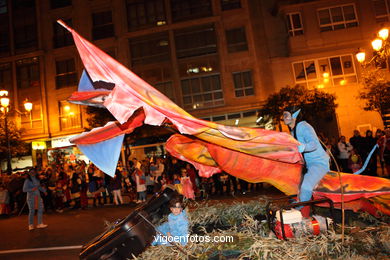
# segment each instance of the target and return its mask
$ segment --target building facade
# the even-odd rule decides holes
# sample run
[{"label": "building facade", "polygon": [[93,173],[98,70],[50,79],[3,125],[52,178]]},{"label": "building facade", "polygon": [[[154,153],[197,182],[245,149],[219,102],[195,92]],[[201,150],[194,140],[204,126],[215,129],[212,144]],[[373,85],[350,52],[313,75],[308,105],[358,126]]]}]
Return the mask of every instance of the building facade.
[{"label": "building facade", "polygon": [[68,137],[82,132],[87,126],[85,108],[65,101],[76,89],[83,67],[70,34],[55,21],[61,18],[80,34],[136,73],[194,116],[232,125],[255,126],[261,104],[268,96],[286,85],[304,84],[313,89],[318,87],[337,96],[337,114],[339,134],[350,136],[355,128],[362,130],[384,127],[377,113],[363,111],[362,102],[356,97],[361,87],[360,68],[354,55],[359,47],[367,47],[376,31],[389,20],[389,0],[295,1],[239,0],[24,0],[0,0],[0,88],[9,91],[12,105],[21,108],[26,97],[34,104],[31,117],[19,116],[14,118],[26,131],[23,139],[30,142],[44,142],[46,146],[35,146],[39,148],[33,151],[34,163],[38,154],[45,159],[48,149],[70,145],[66,141]]}]

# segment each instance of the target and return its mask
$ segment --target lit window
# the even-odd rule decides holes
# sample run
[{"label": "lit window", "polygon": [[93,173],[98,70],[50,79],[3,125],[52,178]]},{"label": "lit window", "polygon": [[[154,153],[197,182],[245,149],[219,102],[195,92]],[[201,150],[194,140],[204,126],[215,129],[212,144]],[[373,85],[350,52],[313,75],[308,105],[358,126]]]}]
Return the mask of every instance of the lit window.
[{"label": "lit window", "polygon": [[60,101],[59,104],[59,114],[60,126],[61,130],[67,130],[81,127],[81,116],[80,109],[79,105],[73,104],[66,101]]},{"label": "lit window", "polygon": [[243,72],[237,72],[233,73],[234,86],[235,90],[235,95],[236,97],[253,96],[254,94],[254,90],[252,76],[252,72],[250,71],[245,71]]},{"label": "lit window", "polygon": [[355,6],[350,4],[351,5],[345,5],[322,9],[317,10],[318,14],[319,22],[321,31],[328,31],[348,28],[353,27],[358,27],[358,22],[355,9]]},{"label": "lit window", "polygon": [[288,30],[290,36],[295,36],[302,35],[304,32],[300,13],[290,13],[286,15],[287,26]]},{"label": "lit window", "polygon": [[189,110],[194,109],[198,109],[211,107],[220,106],[224,104],[223,94],[220,82],[220,75],[211,75],[209,76],[199,77],[195,77],[181,80],[181,85],[183,100],[184,108]]},{"label": "lit window", "polygon": [[354,66],[353,59],[353,55],[345,55],[341,56],[337,56],[312,60],[297,62],[293,63],[293,70],[296,84],[306,84],[310,88],[323,88],[331,86],[335,86],[353,84],[357,82],[357,78]]}]

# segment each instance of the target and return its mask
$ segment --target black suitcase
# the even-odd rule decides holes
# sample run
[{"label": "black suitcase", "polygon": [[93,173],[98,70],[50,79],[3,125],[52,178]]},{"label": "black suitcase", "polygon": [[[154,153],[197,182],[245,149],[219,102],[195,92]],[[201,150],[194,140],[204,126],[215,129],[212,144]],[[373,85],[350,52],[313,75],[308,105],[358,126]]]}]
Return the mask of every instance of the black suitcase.
[{"label": "black suitcase", "polygon": [[156,234],[154,227],[149,223],[155,218],[161,218],[163,214],[167,214],[169,211],[163,211],[168,208],[169,201],[178,194],[174,190],[167,188],[164,191],[150,199],[148,203],[136,209],[126,217],[115,224],[110,230],[106,231],[83,246],[79,258],[85,260],[118,260],[131,259],[144,251],[147,246],[151,244]]}]

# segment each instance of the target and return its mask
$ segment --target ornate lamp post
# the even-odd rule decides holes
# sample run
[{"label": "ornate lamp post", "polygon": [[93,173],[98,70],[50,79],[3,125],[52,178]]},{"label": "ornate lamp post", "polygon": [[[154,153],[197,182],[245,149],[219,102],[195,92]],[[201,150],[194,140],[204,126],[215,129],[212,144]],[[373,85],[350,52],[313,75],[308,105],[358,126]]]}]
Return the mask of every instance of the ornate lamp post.
[{"label": "ornate lamp post", "polygon": [[[8,125],[8,117],[10,110],[10,100],[8,96],[8,91],[6,90],[0,90],[0,102],[1,106],[0,109],[4,116],[4,122],[5,136],[7,143],[7,173],[10,175],[12,172],[11,160],[12,158],[10,141]],[[24,107],[26,111],[26,112],[30,113],[30,123],[31,121],[31,112],[33,105],[32,103],[27,100],[24,103]],[[20,113],[19,111],[15,109],[15,111],[16,111]]]},{"label": "ornate lamp post", "polygon": [[366,106],[367,110],[379,111],[385,126],[390,124],[389,118],[390,108],[388,100],[389,91],[389,84],[390,84],[388,71],[382,70],[384,68],[388,68],[390,65],[390,49],[389,28],[383,28],[377,32],[377,36],[371,43],[373,54],[372,58],[366,62],[366,54],[363,50],[359,50],[355,57],[362,66],[362,77],[364,81],[365,89],[366,91],[361,95],[364,99],[368,100]]}]

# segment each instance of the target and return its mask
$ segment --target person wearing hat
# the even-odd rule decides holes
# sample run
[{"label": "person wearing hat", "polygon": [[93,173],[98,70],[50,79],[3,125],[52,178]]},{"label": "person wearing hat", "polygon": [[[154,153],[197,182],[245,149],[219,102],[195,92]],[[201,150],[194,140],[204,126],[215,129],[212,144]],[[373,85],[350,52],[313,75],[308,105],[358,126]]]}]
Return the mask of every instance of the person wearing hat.
[{"label": "person wearing hat", "polygon": [[[316,133],[312,126],[302,119],[301,109],[295,105],[284,109],[283,116],[284,123],[289,127],[291,134],[301,143],[298,147],[299,152],[302,153],[305,161],[307,172],[304,174],[298,197],[300,202],[311,200],[313,190],[315,187],[330,169],[329,160],[329,156],[321,145]],[[301,209],[302,216],[307,218],[310,217],[310,206],[306,206]]]},{"label": "person wearing hat", "polygon": [[34,229],[34,218],[35,210],[37,207],[38,213],[37,215],[38,219],[38,223],[37,228],[45,228],[49,225],[43,224],[42,220],[44,205],[41,197],[40,192],[46,193],[46,189],[40,185],[40,181],[37,179],[37,175],[36,170],[33,168],[29,170],[28,175],[24,182],[23,188],[23,192],[27,192],[27,202],[29,209],[29,218],[28,216],[29,223],[28,227],[30,231]]}]

